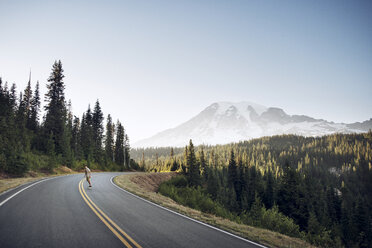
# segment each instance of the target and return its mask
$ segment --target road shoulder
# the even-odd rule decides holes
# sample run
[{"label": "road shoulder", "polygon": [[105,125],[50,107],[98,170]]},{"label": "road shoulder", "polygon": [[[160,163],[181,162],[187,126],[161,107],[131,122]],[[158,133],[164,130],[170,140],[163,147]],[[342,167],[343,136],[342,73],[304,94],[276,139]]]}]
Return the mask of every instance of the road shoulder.
[{"label": "road shoulder", "polygon": [[168,180],[171,177],[169,173],[136,173],[132,174],[121,175],[114,178],[115,184],[128,191],[146,199],[157,204],[182,214],[194,219],[229,232],[239,236],[270,247],[314,247],[302,240],[284,235],[264,229],[258,228],[236,223],[229,220],[225,219],[180,205],[171,199],[156,192],[157,191],[156,182],[159,186],[162,181]]},{"label": "road shoulder", "polygon": [[21,177],[10,177],[0,176],[0,195],[4,194],[7,192],[17,188],[26,184],[38,181],[47,178],[66,175],[77,174],[78,172],[72,170],[64,166],[55,169],[54,173],[41,173],[31,172],[26,175],[27,176]]}]

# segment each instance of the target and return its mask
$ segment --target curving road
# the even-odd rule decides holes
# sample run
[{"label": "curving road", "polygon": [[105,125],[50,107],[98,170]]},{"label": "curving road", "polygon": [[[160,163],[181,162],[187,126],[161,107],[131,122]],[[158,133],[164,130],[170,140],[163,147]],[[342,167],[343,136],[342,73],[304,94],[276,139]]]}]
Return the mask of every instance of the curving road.
[{"label": "curving road", "polygon": [[184,217],[155,205],[137,197],[119,188],[111,182],[111,178],[124,173],[93,173],[92,178],[93,188],[90,189],[83,179],[83,174],[78,174],[53,178],[23,185],[0,195],[0,247],[107,247],[194,247],[264,247],[259,245]]}]

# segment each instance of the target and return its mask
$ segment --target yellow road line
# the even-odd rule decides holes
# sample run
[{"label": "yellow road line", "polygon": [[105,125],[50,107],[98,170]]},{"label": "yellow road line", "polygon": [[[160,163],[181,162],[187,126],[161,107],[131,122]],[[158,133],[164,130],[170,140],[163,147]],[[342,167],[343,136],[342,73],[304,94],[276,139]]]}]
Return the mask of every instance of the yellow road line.
[{"label": "yellow road line", "polygon": [[84,193],[86,197],[91,203],[106,219],[120,232],[129,240],[138,248],[143,248],[135,241],[125,232],[114,222],[102,211],[96,205],[87,195],[83,187],[82,186],[83,193]]},{"label": "yellow road line", "polygon": [[[124,237],[119,234],[102,216],[103,215],[106,217],[109,222],[113,225],[122,233],[134,244],[139,248],[142,248],[122,230],[106,215],[99,209],[87,195],[83,187],[83,183],[82,183],[84,179],[82,179],[79,184],[79,191],[84,200],[87,204],[92,210],[100,219],[115,235],[126,247],[131,248],[133,247],[124,239]],[[91,205],[94,204],[95,208]],[[98,209],[100,213],[97,212]]]}]

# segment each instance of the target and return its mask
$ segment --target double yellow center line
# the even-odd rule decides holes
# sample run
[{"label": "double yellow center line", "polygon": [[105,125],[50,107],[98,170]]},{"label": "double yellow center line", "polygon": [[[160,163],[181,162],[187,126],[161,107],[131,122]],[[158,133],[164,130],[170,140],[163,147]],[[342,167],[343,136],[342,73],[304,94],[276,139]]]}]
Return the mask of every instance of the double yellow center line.
[{"label": "double yellow center line", "polygon": [[126,247],[131,248],[134,246],[138,248],[143,248],[136,242],[126,233],[113,221],[99,208],[96,205],[88,196],[85,191],[83,185],[83,178],[79,183],[79,191],[82,197],[87,204],[92,210],[99,218],[114,234]]}]

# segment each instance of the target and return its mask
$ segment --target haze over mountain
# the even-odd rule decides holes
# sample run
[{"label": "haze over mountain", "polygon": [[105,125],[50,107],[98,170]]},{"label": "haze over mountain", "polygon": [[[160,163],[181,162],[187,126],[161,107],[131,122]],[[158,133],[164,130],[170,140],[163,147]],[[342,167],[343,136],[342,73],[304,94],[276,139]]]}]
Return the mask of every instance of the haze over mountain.
[{"label": "haze over mountain", "polygon": [[153,147],[174,146],[178,147],[186,145],[191,138],[196,145],[203,144],[222,144],[266,136],[285,134],[294,134],[306,136],[320,136],[335,133],[353,133],[366,132],[372,128],[372,118],[367,121],[348,124],[331,122],[321,119],[317,119],[303,115],[288,115],[283,109],[272,107],[267,107],[251,102],[241,102],[237,103],[227,102],[218,102],[212,104],[190,120],[174,128],[168,129],[149,138],[134,143],[132,147]]}]

